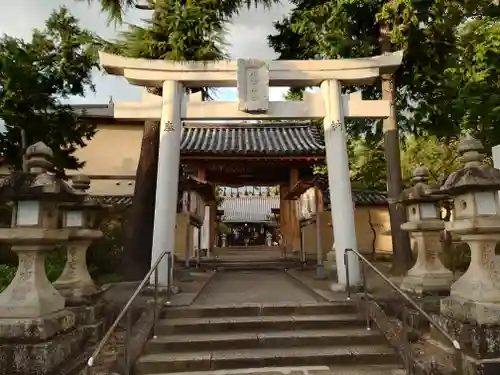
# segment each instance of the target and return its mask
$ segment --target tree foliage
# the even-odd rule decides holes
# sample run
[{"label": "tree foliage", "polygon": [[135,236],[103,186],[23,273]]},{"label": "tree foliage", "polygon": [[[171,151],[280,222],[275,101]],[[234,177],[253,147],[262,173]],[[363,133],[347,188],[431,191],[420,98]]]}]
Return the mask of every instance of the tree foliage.
[{"label": "tree foliage", "polygon": [[[395,78],[398,95],[398,124],[401,130],[414,133],[425,132],[442,136],[456,136],[458,130],[465,125],[470,129],[482,129],[485,120],[473,113],[497,113],[496,96],[482,101],[480,106],[475,105],[492,90],[497,81],[498,62],[498,28],[497,24],[500,7],[487,0],[318,0],[292,0],[294,7],[289,16],[283,20],[275,23],[276,34],[269,37],[269,43],[282,58],[293,59],[312,59],[361,57],[380,54],[380,38],[387,34],[394,50],[403,50],[405,54],[402,67],[397,71]],[[356,122],[347,123],[349,131],[364,135],[377,133],[380,122]],[[367,96],[379,97],[378,87],[371,89],[364,88]],[[479,132],[478,136],[484,140],[488,134]],[[470,97],[478,100],[469,101]]]},{"label": "tree foliage", "polygon": [[154,17],[150,20],[146,20],[146,26],[130,25],[127,31],[123,32],[119,40],[109,46],[113,51],[125,56],[141,58],[173,60],[177,61],[194,60],[215,60],[224,58],[223,45],[223,36],[224,26],[220,18],[218,10],[207,8],[207,3],[211,5],[212,1],[200,0],[190,6],[184,6],[180,2],[160,1],[156,4]]},{"label": "tree foliage", "polygon": [[[202,3],[204,8],[217,11],[220,20],[228,20],[232,17],[238,14],[242,7],[250,8],[261,4],[268,7],[274,3],[279,3],[281,0],[204,0],[200,1],[196,0],[145,0],[141,2],[140,0],[85,0],[89,3],[98,3],[102,11],[108,14],[108,22],[123,23],[124,14],[131,9],[136,7],[142,9],[155,9],[159,6],[167,4],[171,6],[176,4],[187,9],[189,9]],[[79,1],[85,1],[83,0],[76,0]]]},{"label": "tree foliage", "polygon": [[46,22],[44,30],[34,30],[30,42],[5,35],[0,39],[0,116],[5,122],[5,131],[0,134],[0,150],[7,164],[17,169],[21,169],[23,152],[21,130],[25,132],[26,146],[41,140],[54,150],[54,162],[57,170],[62,173],[67,169],[77,169],[84,165],[72,155],[77,148],[85,146],[85,141],[91,138],[95,132],[94,126],[88,122],[80,120],[70,106],[61,101],[71,96],[83,96],[88,89],[93,90],[91,75],[92,68],[97,67],[96,51],[94,47],[94,35],[78,26],[78,22],[65,7],[53,12]]},{"label": "tree foliage", "polygon": [[[438,183],[452,172],[462,167],[462,162],[458,150],[459,138],[439,138],[435,135],[423,134],[417,135],[410,134],[403,137],[401,141],[401,161],[403,186],[409,187],[412,183],[413,170],[419,166],[424,166],[429,169],[430,183]],[[348,140],[348,149],[351,181],[353,189],[368,190],[385,190],[387,182],[386,177],[383,145],[381,141],[375,142],[371,139],[350,136]],[[326,174],[326,167],[316,168],[318,173]]]},{"label": "tree foliage", "polygon": [[[456,130],[470,133],[482,140],[488,152],[492,146],[500,143],[500,97],[499,93],[500,83],[500,29],[499,18],[484,17],[466,21],[458,31],[458,57],[445,71],[442,83],[441,94],[444,98],[444,106],[439,109],[444,112],[442,116],[447,114],[455,120],[454,126]],[[431,127],[428,118],[426,122],[427,127]],[[435,124],[438,129],[440,124]]]}]

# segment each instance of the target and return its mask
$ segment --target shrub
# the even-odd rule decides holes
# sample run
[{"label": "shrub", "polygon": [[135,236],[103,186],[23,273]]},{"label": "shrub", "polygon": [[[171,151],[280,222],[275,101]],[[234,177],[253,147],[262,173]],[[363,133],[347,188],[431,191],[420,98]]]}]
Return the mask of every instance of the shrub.
[{"label": "shrub", "polygon": [[467,270],[468,266],[469,266],[471,253],[470,252],[470,247],[465,243],[462,242],[458,243],[452,243],[448,245],[443,246],[443,250],[442,261],[445,267],[453,271],[454,272],[459,271],[463,272]]},{"label": "shrub", "polygon": [[103,237],[93,242],[89,248],[87,255],[87,262],[91,275],[96,280],[103,279],[115,279],[119,278],[119,271],[121,264],[121,260],[123,245],[123,229],[126,212],[122,210],[114,210],[108,213],[103,213],[99,220],[98,226],[103,233]]},{"label": "shrub", "polygon": [[4,290],[10,283],[14,277],[17,270],[17,266],[8,265],[2,264],[0,264],[0,292]]}]

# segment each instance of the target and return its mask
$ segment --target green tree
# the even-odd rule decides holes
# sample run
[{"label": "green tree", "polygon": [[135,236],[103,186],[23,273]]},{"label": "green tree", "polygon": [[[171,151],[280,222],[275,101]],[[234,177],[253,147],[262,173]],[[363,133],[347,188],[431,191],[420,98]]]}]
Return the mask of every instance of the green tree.
[{"label": "green tree", "polygon": [[[123,22],[123,16],[127,11],[136,7],[137,1],[135,0],[76,0],[79,1],[85,1],[90,2],[97,3],[101,6],[101,11],[108,14],[108,22],[121,23]],[[149,6],[153,1],[148,0],[147,2]]]},{"label": "green tree", "polygon": [[441,139],[433,135],[424,134],[419,136],[411,135],[404,138],[402,153],[402,173],[404,185],[408,187],[412,184],[412,180],[413,170],[420,165],[426,167],[429,171],[429,179],[430,183],[439,183],[452,172],[462,168],[463,164],[458,149],[459,140],[458,137],[450,139]]},{"label": "green tree", "polygon": [[[450,116],[455,120],[454,127],[459,131],[466,131],[482,141],[489,154],[491,147],[500,143],[500,132],[498,128],[500,121],[500,97],[499,93],[500,83],[500,26],[498,17],[483,17],[469,20],[462,25],[457,32],[458,40],[457,44],[460,58],[452,61],[444,73],[444,78],[437,92],[443,99],[444,105],[439,108],[441,117]],[[422,125],[437,132],[442,131],[441,126],[431,122],[433,118],[422,118]]]},{"label": "green tree", "polygon": [[[268,6],[278,0],[202,0],[190,1],[156,0],[148,5],[154,10],[152,18],[145,27],[130,25],[128,29],[116,43],[108,44],[108,50],[125,56],[182,61],[189,60],[215,60],[225,58],[223,33],[225,23],[239,11],[241,7],[259,3]],[[128,238],[124,247],[124,275],[128,280],[140,279],[146,274],[150,266],[156,185],[159,128],[159,124],[155,122],[145,122],[141,151],[136,176],[134,198],[127,229]],[[119,20],[116,11],[116,4],[131,6],[129,1],[95,0],[100,2],[102,8],[110,11],[110,16]],[[154,94],[161,95],[160,90],[150,89]]]},{"label": "green tree", "polygon": [[[290,59],[363,57],[398,50],[405,50],[403,66],[393,75],[382,75],[380,85],[374,89],[366,89],[364,93],[375,98],[379,97],[396,102],[400,110],[383,122],[369,122],[360,127],[358,122],[348,124],[349,131],[359,134],[383,133],[389,197],[396,198],[402,189],[398,129],[416,132],[421,130],[440,135],[456,135],[458,119],[452,115],[460,115],[460,111],[446,111],[451,94],[456,88],[443,82],[444,71],[458,62],[461,49],[457,32],[464,22],[474,19],[497,17],[500,7],[487,0],[361,0],[291,0],[295,7],[286,19],[275,23],[277,34],[269,37],[270,45],[284,58]],[[395,254],[393,266],[395,272],[402,272],[409,264],[411,256],[408,238],[397,234],[404,213],[392,203],[391,214]]]},{"label": "green tree", "polygon": [[[440,138],[434,135],[424,134],[416,135],[411,134],[402,136],[401,145],[401,161],[403,186],[408,187],[412,185],[413,170],[419,166],[425,166],[429,171],[431,183],[439,183],[452,172],[462,167],[462,163],[458,149],[459,137],[449,138]],[[348,142],[351,181],[353,188],[364,190],[384,190],[387,183],[384,168],[384,153],[382,141],[376,142],[362,138],[349,137]],[[326,173],[326,169],[320,169],[320,173]]]},{"label": "green tree", "polygon": [[0,40],[0,118],[5,121],[5,131],[0,134],[0,150],[7,164],[18,170],[22,168],[24,150],[26,146],[41,140],[54,150],[54,163],[58,172],[64,174],[64,169],[78,169],[84,165],[72,155],[77,148],[85,146],[85,140],[89,140],[96,132],[93,125],[78,118],[69,105],[63,104],[62,100],[72,96],[83,96],[88,89],[93,89],[91,78],[91,69],[97,66],[96,51],[94,47],[94,35],[78,26],[78,22],[65,7],[53,12],[46,22],[44,30],[34,30],[30,42],[4,35]]}]

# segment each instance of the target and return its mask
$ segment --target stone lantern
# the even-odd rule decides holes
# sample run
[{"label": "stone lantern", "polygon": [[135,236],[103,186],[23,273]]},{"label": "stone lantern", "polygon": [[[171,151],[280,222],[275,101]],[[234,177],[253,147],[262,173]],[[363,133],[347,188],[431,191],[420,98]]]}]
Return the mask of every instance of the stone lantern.
[{"label": "stone lantern", "polygon": [[92,303],[95,298],[99,294],[100,290],[93,281],[88,271],[87,266],[86,257],[87,249],[94,240],[101,238],[103,234],[101,230],[95,229],[96,219],[96,215],[101,211],[108,208],[86,194],[90,186],[90,178],[84,175],[77,175],[72,178],[72,186],[74,190],[82,199],[78,202],[71,202],[59,204],[62,211],[62,226],[70,231],[67,249],[67,258],[65,266],[61,275],[54,283],[56,287],[66,299],[66,302],[71,305],[75,305]]},{"label": "stone lantern", "polygon": [[440,218],[440,200],[447,198],[443,195],[431,194],[440,188],[428,185],[429,173],[425,167],[417,167],[413,173],[414,185],[402,192],[399,202],[407,206],[407,222],[401,225],[401,229],[410,232],[415,240],[418,250],[417,261],[402,280],[401,289],[420,295],[448,293],[453,279],[452,272],[444,267],[439,257],[441,232],[444,228],[444,222]]},{"label": "stone lantern", "polygon": [[[27,148],[25,156],[29,172],[14,172],[3,180],[0,189],[0,200],[11,202],[13,206],[13,218],[11,228],[0,228],[0,241],[11,244],[11,250],[17,254],[19,261],[16,275],[10,284],[0,295],[0,339],[4,342],[0,347],[0,368],[10,374],[46,374],[63,362],[67,355],[72,355],[72,349],[79,346],[79,334],[73,329],[75,324],[75,315],[65,308],[65,300],[48,279],[45,270],[45,258],[47,253],[68,240],[70,230],[58,228],[58,204],[62,201],[77,201],[81,198],[74,193],[72,188],[49,171],[54,167],[51,162],[53,151],[43,143],[39,142]],[[55,351],[60,355],[54,356]]]},{"label": "stone lantern", "polygon": [[465,164],[464,168],[449,175],[441,187],[441,192],[453,196],[453,206],[452,219],[446,223],[446,230],[452,234],[459,235],[462,241],[470,245],[471,259],[467,271],[451,286],[450,297],[441,301],[441,313],[446,316],[479,324],[500,324],[500,282],[495,263],[495,247],[500,239],[500,209],[497,192],[500,188],[500,170],[482,164],[483,155],[481,153],[483,147],[480,141],[467,136],[459,145],[459,151],[462,155]]}]

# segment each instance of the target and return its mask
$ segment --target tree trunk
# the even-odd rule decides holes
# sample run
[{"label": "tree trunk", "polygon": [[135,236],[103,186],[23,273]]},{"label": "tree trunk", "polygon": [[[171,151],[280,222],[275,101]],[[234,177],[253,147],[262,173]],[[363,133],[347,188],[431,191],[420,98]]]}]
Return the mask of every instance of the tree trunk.
[{"label": "tree trunk", "polygon": [[[395,276],[405,273],[410,267],[412,260],[411,246],[408,233],[400,229],[402,225],[406,220],[405,207],[396,203],[402,191],[401,167],[399,134],[397,122],[396,101],[396,91],[394,75],[382,75],[382,99],[391,101],[391,108],[390,117],[383,120],[384,143],[384,152],[386,161],[387,181],[387,188],[393,251],[392,272]],[[380,48],[382,53],[386,53],[391,52],[392,48],[389,38],[389,31],[382,26],[381,31]]]},{"label": "tree trunk", "polygon": [[27,163],[26,157],[27,143],[26,133],[24,129],[22,127],[20,130],[21,135],[21,139],[22,159],[22,170],[23,172],[27,172],[29,171]]},{"label": "tree trunk", "polygon": [[377,232],[374,225],[372,218],[371,211],[372,210],[368,209],[368,222],[373,235],[372,244],[372,248],[371,259],[373,262],[376,261],[376,248],[377,236]]},{"label": "tree trunk", "polygon": [[142,279],[150,269],[154,219],[156,188],[156,180],[158,161],[159,139],[159,133],[160,123],[156,121],[145,121],[140,155],[136,175],[135,186],[133,200],[126,226],[124,246],[122,257],[123,265],[123,275],[126,280],[131,281]]}]

